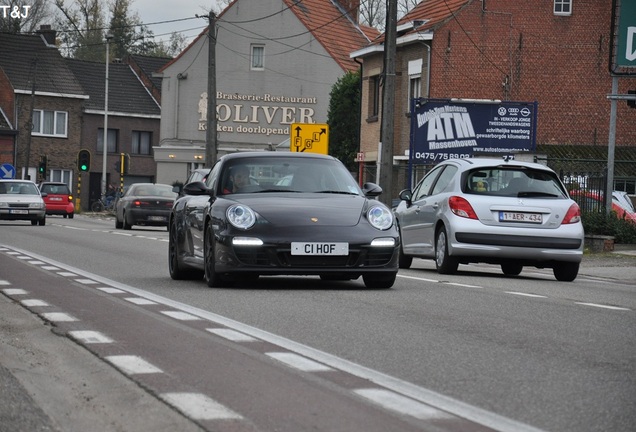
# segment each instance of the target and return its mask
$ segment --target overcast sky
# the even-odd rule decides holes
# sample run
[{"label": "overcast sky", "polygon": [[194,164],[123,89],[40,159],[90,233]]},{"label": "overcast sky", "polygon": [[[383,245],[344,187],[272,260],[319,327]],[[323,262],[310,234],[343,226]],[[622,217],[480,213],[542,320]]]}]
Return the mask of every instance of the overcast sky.
[{"label": "overcast sky", "polygon": [[171,33],[175,31],[183,33],[189,42],[200,33],[207,24],[207,20],[200,18],[196,18],[182,21],[178,21],[162,24],[153,24],[160,22],[178,20],[188,18],[192,18],[196,15],[206,15],[212,4],[217,2],[213,0],[132,0],[130,7],[131,12],[137,12],[142,22],[154,33],[156,40],[168,40]]}]

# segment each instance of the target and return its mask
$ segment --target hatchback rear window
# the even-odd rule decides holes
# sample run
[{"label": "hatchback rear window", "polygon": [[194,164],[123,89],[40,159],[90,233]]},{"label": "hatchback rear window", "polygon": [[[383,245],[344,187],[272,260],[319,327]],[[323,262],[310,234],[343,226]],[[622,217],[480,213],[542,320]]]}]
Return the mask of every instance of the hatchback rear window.
[{"label": "hatchback rear window", "polygon": [[567,194],[557,176],[545,171],[511,167],[494,167],[490,168],[481,168],[467,172],[462,190],[466,193],[496,196],[555,198],[566,198]]},{"label": "hatchback rear window", "polygon": [[49,194],[59,194],[66,195],[70,194],[70,191],[67,185],[42,185],[42,187],[41,192]]}]

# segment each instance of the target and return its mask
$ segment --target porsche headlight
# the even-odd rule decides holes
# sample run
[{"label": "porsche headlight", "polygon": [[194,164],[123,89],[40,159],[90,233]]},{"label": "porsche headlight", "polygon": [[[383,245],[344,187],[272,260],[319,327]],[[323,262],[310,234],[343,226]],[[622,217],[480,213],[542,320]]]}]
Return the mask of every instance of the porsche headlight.
[{"label": "porsche headlight", "polygon": [[388,229],[392,226],[393,222],[393,215],[389,210],[384,207],[375,205],[370,208],[367,213],[367,218],[370,224],[377,229],[382,230]]},{"label": "porsche headlight", "polygon": [[228,222],[237,228],[244,230],[251,228],[256,222],[256,216],[254,212],[247,206],[239,204],[234,204],[229,207],[226,212]]}]

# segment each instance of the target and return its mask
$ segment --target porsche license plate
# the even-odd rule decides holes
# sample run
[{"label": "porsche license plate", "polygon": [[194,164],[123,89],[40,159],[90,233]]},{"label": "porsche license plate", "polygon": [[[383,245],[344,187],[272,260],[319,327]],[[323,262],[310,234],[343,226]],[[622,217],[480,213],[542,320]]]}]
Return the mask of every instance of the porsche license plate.
[{"label": "porsche license plate", "polygon": [[348,255],[348,243],[344,242],[291,242],[291,255]]},{"label": "porsche license plate", "polygon": [[539,224],[542,223],[542,214],[538,213],[511,212],[500,212],[499,219],[500,222],[512,222],[535,223]]}]

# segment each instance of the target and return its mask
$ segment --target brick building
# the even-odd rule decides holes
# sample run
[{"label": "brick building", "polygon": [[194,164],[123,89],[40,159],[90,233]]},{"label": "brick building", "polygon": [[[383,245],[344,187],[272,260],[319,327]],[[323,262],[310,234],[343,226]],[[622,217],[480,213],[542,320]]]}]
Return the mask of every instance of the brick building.
[{"label": "brick building", "polygon": [[[608,65],[611,36],[611,1],[583,0],[540,0],[529,2],[498,0],[427,0],[420,3],[397,23],[394,163],[405,165],[409,148],[410,130],[409,100],[413,97],[449,99],[454,98],[538,102],[538,111],[536,141],[538,153],[555,154],[558,147],[589,148],[603,148],[597,154],[607,154],[610,119],[610,102],[607,97],[613,87]],[[362,94],[361,151],[365,152],[367,172],[372,173],[377,156],[382,111],[380,82],[383,69],[384,41],[383,36],[373,43],[353,53],[352,57],[362,61]],[[623,102],[617,105],[616,148],[621,149],[636,147],[636,111]],[[636,79],[620,78],[618,94],[625,94],[636,87]],[[403,180],[395,179],[393,197],[405,185]],[[633,195],[636,178],[635,171],[627,186]]]}]

